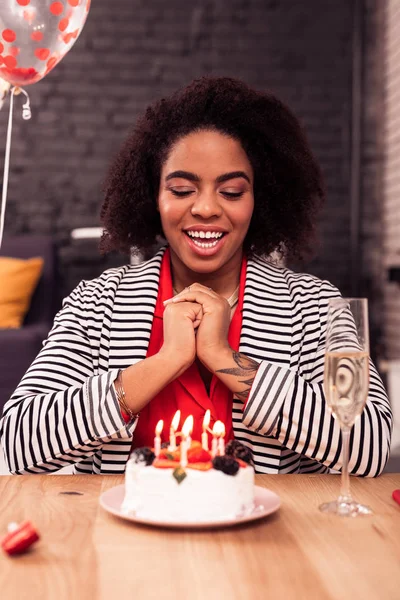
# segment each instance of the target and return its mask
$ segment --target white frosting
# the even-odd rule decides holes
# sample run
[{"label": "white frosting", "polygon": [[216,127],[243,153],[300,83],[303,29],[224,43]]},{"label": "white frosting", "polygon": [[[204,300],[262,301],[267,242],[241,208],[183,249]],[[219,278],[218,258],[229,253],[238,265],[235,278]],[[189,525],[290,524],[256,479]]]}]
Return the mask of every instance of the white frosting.
[{"label": "white frosting", "polygon": [[172,469],[163,469],[136,463],[131,459],[127,464],[125,479],[125,496],[121,511],[141,518],[157,521],[184,522],[204,522],[231,519],[251,512],[254,506],[254,470],[251,466],[240,468],[236,475],[227,475],[220,471],[213,469],[206,471],[199,471],[192,469],[186,469],[186,478],[180,483],[174,478]]}]

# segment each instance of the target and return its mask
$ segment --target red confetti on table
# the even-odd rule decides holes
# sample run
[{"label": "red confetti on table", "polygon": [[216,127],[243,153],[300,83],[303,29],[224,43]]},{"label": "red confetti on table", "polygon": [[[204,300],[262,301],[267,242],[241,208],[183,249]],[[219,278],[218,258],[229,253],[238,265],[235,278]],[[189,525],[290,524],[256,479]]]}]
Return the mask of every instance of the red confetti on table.
[{"label": "red confetti on table", "polygon": [[0,42],[0,55],[2,53],[4,49],[4,45]]},{"label": "red confetti on table", "polygon": [[2,36],[3,38],[6,42],[10,43],[14,42],[16,38],[16,34],[13,30],[9,29],[5,29],[4,31],[3,29]]},{"label": "red confetti on table", "polygon": [[18,525],[16,524],[11,528],[9,525],[9,531],[3,538],[0,543],[3,550],[9,555],[20,554],[26,550],[39,539],[39,535],[32,523],[29,521],[25,521]]},{"label": "red confetti on table", "polygon": [[80,0],[68,0],[68,4],[74,7],[76,7],[80,4]]},{"label": "red confetti on table", "polygon": [[392,494],[392,498],[399,504],[400,504],[400,489],[396,489],[398,490],[394,490]]},{"label": "red confetti on table", "polygon": [[57,16],[61,15],[64,10],[64,6],[61,2],[57,1],[55,2],[53,2],[50,6],[50,10],[53,15]]},{"label": "red confetti on table", "polygon": [[30,0],[17,0],[17,3],[21,6],[26,6],[30,4]]}]

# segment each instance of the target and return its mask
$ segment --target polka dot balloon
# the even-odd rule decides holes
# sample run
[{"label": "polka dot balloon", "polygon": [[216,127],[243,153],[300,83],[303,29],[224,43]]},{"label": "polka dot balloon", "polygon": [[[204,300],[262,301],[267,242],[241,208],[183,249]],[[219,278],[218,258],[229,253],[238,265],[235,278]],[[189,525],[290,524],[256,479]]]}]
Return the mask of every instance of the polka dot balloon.
[{"label": "polka dot balloon", "polygon": [[16,86],[25,86],[38,82],[50,72],[73,46],[84,26],[90,7],[91,0],[0,0],[0,77]]}]

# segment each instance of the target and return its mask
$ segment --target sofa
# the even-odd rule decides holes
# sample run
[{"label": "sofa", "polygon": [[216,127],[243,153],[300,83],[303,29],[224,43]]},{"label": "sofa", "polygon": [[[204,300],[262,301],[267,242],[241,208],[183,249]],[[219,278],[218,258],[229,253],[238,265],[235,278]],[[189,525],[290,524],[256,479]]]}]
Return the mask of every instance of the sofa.
[{"label": "sofa", "polygon": [[0,256],[25,259],[41,256],[44,260],[43,271],[31,300],[30,307],[25,317],[22,328],[16,329],[0,329],[0,416],[3,410],[3,406],[17,386],[22,377],[40,350],[43,342],[51,328],[54,316],[57,310],[57,271],[56,248],[53,238],[49,236],[27,235],[5,237],[0,252]]}]

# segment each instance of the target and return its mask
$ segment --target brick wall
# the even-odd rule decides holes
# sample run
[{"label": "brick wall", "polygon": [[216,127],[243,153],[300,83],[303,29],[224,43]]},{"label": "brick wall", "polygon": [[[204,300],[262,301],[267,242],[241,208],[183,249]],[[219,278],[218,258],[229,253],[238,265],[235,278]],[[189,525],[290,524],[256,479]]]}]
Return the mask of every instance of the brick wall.
[{"label": "brick wall", "polygon": [[[81,276],[95,276],[105,263],[98,261],[79,269],[79,250],[74,249],[69,238],[70,230],[76,227],[98,225],[98,215],[101,198],[100,186],[108,163],[137,115],[151,101],[189,82],[192,78],[205,73],[236,76],[262,89],[273,91],[292,107],[305,125],[313,148],[323,167],[328,189],[328,202],[321,223],[322,246],[319,257],[307,269],[331,280],[349,294],[349,126],[351,114],[351,62],[352,4],[349,0],[308,0],[304,2],[288,0],[171,0],[167,3],[161,0],[94,0],[85,29],[73,49],[46,79],[30,88],[33,118],[26,123],[17,115],[15,120],[6,232],[51,232],[58,238],[64,282],[62,292],[66,294]],[[7,110],[0,112],[0,140],[5,138]]]},{"label": "brick wall", "polygon": [[[400,119],[400,2],[396,0],[388,0],[385,13],[386,30],[385,43],[385,108],[383,190],[382,198],[384,222],[384,267],[400,266]],[[387,355],[389,359],[400,359],[400,288],[398,283],[385,282],[384,289],[385,339]]]}]

